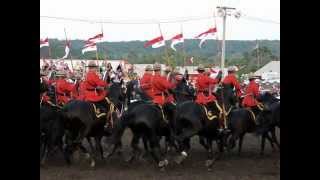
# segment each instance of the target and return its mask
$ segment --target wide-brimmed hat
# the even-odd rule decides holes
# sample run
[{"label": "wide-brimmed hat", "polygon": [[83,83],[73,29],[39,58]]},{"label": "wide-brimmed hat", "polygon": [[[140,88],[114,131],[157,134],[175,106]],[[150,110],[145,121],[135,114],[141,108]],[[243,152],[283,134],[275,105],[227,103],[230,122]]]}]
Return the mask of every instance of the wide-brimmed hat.
[{"label": "wide-brimmed hat", "polygon": [[228,72],[236,72],[237,70],[238,69],[234,66],[230,66],[229,68],[228,66]]},{"label": "wide-brimmed hat", "polygon": [[197,68],[198,71],[205,71],[205,69],[204,65],[200,64],[199,64]]},{"label": "wide-brimmed hat", "polygon": [[86,67],[98,67],[98,65],[94,62],[96,61],[90,61]]},{"label": "wide-brimmed hat", "polygon": [[55,75],[57,77],[65,77],[66,75],[67,74],[63,71],[57,71]]},{"label": "wide-brimmed hat", "polygon": [[147,65],[145,68],[145,71],[153,71],[153,67],[151,65]]},{"label": "wide-brimmed hat", "polygon": [[167,72],[171,72],[172,71],[172,67],[171,66],[167,66],[164,71]]},{"label": "wide-brimmed hat", "polygon": [[253,72],[249,73],[248,77],[249,81],[251,79],[258,79],[259,77],[253,73],[251,73]]},{"label": "wide-brimmed hat", "polygon": [[153,70],[156,71],[160,71],[161,69],[161,65],[159,63],[155,63],[153,67]]}]

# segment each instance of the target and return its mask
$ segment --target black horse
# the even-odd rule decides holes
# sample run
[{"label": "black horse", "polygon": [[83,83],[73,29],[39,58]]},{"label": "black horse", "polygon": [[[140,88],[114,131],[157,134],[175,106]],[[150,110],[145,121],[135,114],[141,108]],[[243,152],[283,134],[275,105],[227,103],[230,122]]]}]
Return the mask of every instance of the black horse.
[{"label": "black horse", "polygon": [[182,79],[182,80],[178,82],[174,90],[174,97],[177,103],[179,103],[190,100],[195,100],[195,89],[193,87],[189,86],[185,78]]},{"label": "black horse", "polygon": [[147,103],[143,101],[136,101],[138,102],[131,103],[127,111],[123,115],[116,125],[114,133],[112,136],[112,147],[110,152],[105,157],[110,157],[121,145],[121,138],[124,131],[127,127],[131,129],[133,133],[133,137],[131,142],[131,146],[133,150],[132,154],[128,161],[131,161],[135,158],[141,155],[141,150],[138,146],[140,138],[143,140],[144,146],[147,152],[150,152],[153,158],[157,163],[159,168],[164,168],[168,163],[160,149],[160,140],[162,136],[165,136],[168,142],[174,144],[170,129],[172,120],[173,119],[175,106],[172,104],[164,104],[163,109],[152,103]]},{"label": "black horse", "polygon": [[[68,163],[72,163],[70,157],[73,152],[78,149],[82,150],[82,152],[86,153],[87,157],[91,159],[91,167],[95,167],[95,161],[87,150],[83,145],[82,147],[82,141],[87,138],[90,144],[90,138],[94,137],[96,141],[96,145],[100,152],[101,158],[103,158],[103,148],[101,144],[101,140],[103,136],[110,136],[110,131],[106,132],[104,129],[104,125],[106,124],[107,118],[106,116],[97,117],[93,104],[89,102],[81,101],[77,100],[73,100],[66,104],[62,109],[65,121],[65,127],[67,131],[66,136],[67,144],[65,150],[65,152],[69,158],[68,159]],[[106,105],[108,110],[107,115],[109,118],[113,118],[115,122],[119,120],[119,115],[123,112],[121,112],[124,108],[123,103],[124,96],[121,82],[119,83],[115,82],[110,85],[108,96],[110,102]]]},{"label": "black horse", "polygon": [[[258,99],[262,102],[265,108],[262,112],[258,115],[257,120],[259,123],[258,130],[259,128],[258,134],[262,134],[265,132],[270,132],[272,140],[277,146],[280,150],[280,144],[277,139],[276,134],[276,127],[280,128],[280,100],[274,97],[271,93],[267,92],[266,92],[262,94],[261,94]],[[264,149],[264,142],[261,148]],[[272,142],[270,146],[273,146]]]},{"label": "black horse", "polygon": [[[223,150],[222,139],[218,132],[219,125],[218,116],[220,113],[220,109],[216,108],[211,112],[217,116],[212,119],[207,116],[206,109],[202,106],[194,102],[190,101],[186,101],[177,105],[176,115],[174,123],[174,130],[175,138],[179,144],[179,151],[182,155],[177,157],[176,161],[179,165],[188,155],[188,151],[190,150],[190,138],[195,135],[199,135],[200,140],[200,144],[204,146],[208,153],[208,159],[206,164],[209,169],[213,164],[216,159],[220,158],[220,154]],[[216,140],[219,147],[219,152],[217,158],[215,158],[212,149],[212,140]]]},{"label": "black horse", "polygon": [[[238,154],[240,154],[244,137],[246,133],[254,133],[261,136],[261,149],[260,153],[262,156],[264,152],[265,140],[268,139],[273,149],[274,148],[273,141],[274,141],[278,144],[276,140],[275,134],[274,126],[272,122],[272,117],[273,115],[270,110],[268,110],[270,106],[266,104],[261,111],[251,111],[246,108],[242,108],[234,109],[229,113],[228,118],[228,125],[231,131],[231,135],[228,139],[227,146],[229,150],[235,147],[235,143],[239,138],[238,147]],[[276,100],[269,96],[267,97],[261,96],[262,99],[266,98],[267,99],[271,98],[271,99]],[[269,137],[269,132],[273,134],[273,138]],[[278,114],[280,115],[280,110]],[[273,108],[277,108],[276,106]],[[280,122],[280,116],[279,120]],[[280,109],[280,104],[279,107]]]},{"label": "black horse", "polygon": [[40,164],[44,165],[48,156],[49,155],[53,154],[54,150],[58,148],[62,151],[62,138],[64,134],[64,125],[61,114],[60,109],[56,106],[55,105],[55,100],[53,100],[52,104],[51,104],[47,102],[43,101],[43,93],[47,92],[47,94],[52,98],[50,99],[55,99],[55,94],[54,87],[51,86],[44,82],[45,81],[40,80],[40,136]]}]

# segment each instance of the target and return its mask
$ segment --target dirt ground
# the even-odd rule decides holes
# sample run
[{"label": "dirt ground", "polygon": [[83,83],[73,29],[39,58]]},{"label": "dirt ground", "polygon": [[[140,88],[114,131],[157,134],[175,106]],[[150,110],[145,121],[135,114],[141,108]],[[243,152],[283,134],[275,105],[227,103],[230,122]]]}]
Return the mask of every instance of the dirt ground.
[{"label": "dirt ground", "polygon": [[[125,158],[116,155],[105,161],[97,160],[95,169],[89,168],[88,164],[84,163],[75,164],[68,167],[60,154],[49,158],[46,167],[40,167],[40,179],[43,180],[158,180],[162,180],[166,179],[171,180],[198,180],[202,179],[229,180],[255,180],[253,179],[263,180],[280,179],[280,169],[279,165],[280,159],[280,151],[273,152],[268,141],[266,145],[264,157],[259,155],[260,145],[260,138],[247,134],[244,139],[242,154],[238,156],[237,151],[237,147],[231,152],[225,152],[224,156],[213,165],[212,171],[208,171],[205,165],[206,155],[206,151],[198,142],[198,137],[194,137],[191,144],[192,148],[188,157],[181,166],[177,164],[172,159],[177,154],[173,152],[168,155],[169,164],[164,172],[159,171],[151,157],[149,157],[145,160],[137,160],[131,163],[124,162]],[[131,151],[129,147],[131,138],[131,133],[128,129],[123,137],[124,147],[124,157]],[[278,137],[280,140],[280,134],[278,130]],[[214,151],[216,147],[214,143]],[[141,142],[140,147],[143,147]]]}]

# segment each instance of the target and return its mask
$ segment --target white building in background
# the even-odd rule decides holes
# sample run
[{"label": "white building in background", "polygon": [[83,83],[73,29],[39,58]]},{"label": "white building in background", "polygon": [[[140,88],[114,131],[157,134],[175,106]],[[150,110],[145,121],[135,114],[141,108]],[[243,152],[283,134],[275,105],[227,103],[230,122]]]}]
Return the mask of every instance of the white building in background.
[{"label": "white building in background", "polygon": [[261,76],[262,80],[263,78],[263,83],[280,83],[280,61],[270,61],[270,62],[255,72],[255,75]]}]

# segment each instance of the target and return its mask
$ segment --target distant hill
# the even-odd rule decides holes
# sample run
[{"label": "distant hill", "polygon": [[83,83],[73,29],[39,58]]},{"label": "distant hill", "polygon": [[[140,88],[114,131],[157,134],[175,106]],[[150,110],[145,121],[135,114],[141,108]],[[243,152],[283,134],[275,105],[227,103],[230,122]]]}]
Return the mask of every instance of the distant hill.
[{"label": "distant hill", "polygon": [[[156,59],[156,57],[165,55],[164,47],[154,49],[150,47],[144,49],[144,43],[147,41],[129,41],[127,42],[104,42],[98,44],[98,53],[100,58],[105,59],[106,57],[109,59],[127,59],[133,63],[143,63],[147,59]],[[186,56],[192,56],[197,57],[203,59],[212,59],[218,56],[218,51],[220,44],[215,40],[209,40],[204,43],[202,50],[198,46],[200,40],[190,39],[186,39],[184,44]],[[226,42],[226,58],[242,58],[244,53],[252,51],[255,46],[256,41],[238,40],[230,40]],[[89,52],[84,55],[80,52],[84,44],[84,40],[71,40],[71,54],[73,59],[93,59],[96,57],[94,52]],[[52,58],[61,58],[64,54],[64,47],[65,41],[61,41],[56,39],[49,39],[50,43],[51,55]],[[280,40],[259,40],[260,47],[265,47],[269,49],[275,57],[280,57]],[[170,47],[170,43],[171,42],[167,41],[167,52],[172,55],[177,54],[181,54],[185,55],[182,50],[182,44],[179,44],[176,46],[177,52],[172,51]],[[49,48],[45,47],[40,49],[40,58],[45,58],[49,57],[48,49]]]}]

